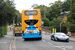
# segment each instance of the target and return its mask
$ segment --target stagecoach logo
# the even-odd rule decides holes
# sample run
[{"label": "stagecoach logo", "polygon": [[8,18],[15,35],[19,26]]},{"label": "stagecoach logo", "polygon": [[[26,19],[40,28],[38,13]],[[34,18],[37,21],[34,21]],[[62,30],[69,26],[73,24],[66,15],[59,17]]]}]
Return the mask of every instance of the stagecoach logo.
[{"label": "stagecoach logo", "polygon": [[39,26],[40,28],[42,27],[40,26]]}]

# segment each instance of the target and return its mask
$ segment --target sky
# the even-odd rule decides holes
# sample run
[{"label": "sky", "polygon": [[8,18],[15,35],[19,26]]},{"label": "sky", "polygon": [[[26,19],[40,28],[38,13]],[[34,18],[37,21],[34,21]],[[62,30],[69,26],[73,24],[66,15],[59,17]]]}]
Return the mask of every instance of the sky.
[{"label": "sky", "polygon": [[[16,9],[19,10],[20,14],[22,10],[25,9],[30,9],[33,4],[43,5],[48,6],[50,2],[51,3],[55,3],[54,2],[59,0],[14,0],[15,6]],[[65,1],[63,0],[62,0],[60,1]]]}]

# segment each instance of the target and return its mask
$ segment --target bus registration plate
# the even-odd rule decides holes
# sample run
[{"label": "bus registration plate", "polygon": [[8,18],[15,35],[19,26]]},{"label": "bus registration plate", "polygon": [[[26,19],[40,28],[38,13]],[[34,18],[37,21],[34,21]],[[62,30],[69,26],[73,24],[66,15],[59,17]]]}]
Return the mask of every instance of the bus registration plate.
[{"label": "bus registration plate", "polygon": [[27,30],[26,33],[28,34],[33,33],[37,33],[37,30]]}]

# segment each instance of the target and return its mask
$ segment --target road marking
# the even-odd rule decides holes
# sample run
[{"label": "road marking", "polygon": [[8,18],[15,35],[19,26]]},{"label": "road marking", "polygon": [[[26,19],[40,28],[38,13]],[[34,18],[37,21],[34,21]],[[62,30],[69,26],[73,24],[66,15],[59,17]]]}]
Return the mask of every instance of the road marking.
[{"label": "road marking", "polygon": [[0,40],[0,42],[6,41],[10,41],[8,40]]},{"label": "road marking", "polygon": [[10,43],[9,50],[12,50],[11,47],[13,40],[14,37],[13,37]]},{"label": "road marking", "polygon": [[54,46],[63,50],[67,50],[66,49],[59,46]]},{"label": "road marking", "polygon": [[0,42],[1,43],[8,43],[6,42]]},{"label": "road marking", "polygon": [[66,50],[66,49],[59,46],[58,48],[63,49],[61,50]]},{"label": "road marking", "polygon": [[48,42],[48,44],[53,45],[52,43]]},{"label": "road marking", "polygon": [[13,37],[10,43],[9,50],[12,50],[12,45],[13,43],[13,48],[16,50],[15,41],[16,40],[15,37]]},{"label": "road marking", "polygon": [[47,42],[45,40],[42,41]]},{"label": "road marking", "polygon": [[16,46],[15,45],[16,38],[14,36],[13,47],[15,50],[16,50]]}]

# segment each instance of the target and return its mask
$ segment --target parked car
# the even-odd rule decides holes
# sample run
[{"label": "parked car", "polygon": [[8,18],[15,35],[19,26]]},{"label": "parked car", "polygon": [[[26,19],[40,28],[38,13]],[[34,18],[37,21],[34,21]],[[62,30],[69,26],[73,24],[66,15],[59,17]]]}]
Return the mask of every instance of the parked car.
[{"label": "parked car", "polygon": [[59,32],[55,32],[57,33],[51,34],[51,40],[58,41],[59,40],[63,40],[69,42],[69,35],[68,37],[65,33]]}]

